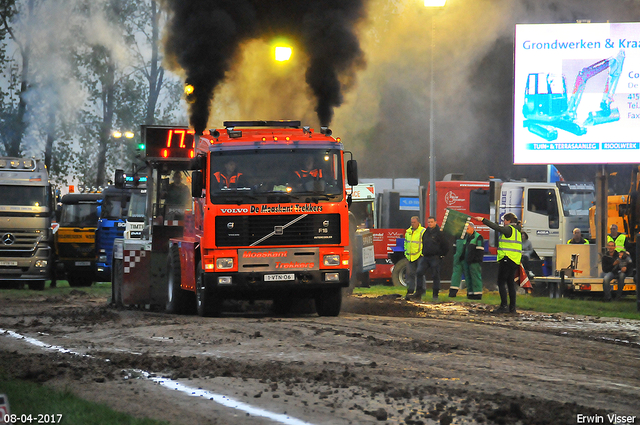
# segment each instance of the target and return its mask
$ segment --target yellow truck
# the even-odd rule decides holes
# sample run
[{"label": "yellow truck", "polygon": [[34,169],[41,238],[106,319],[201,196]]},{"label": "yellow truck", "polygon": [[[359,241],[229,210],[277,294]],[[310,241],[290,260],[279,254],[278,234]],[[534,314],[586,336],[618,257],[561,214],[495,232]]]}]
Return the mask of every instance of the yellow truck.
[{"label": "yellow truck", "polygon": [[101,193],[71,193],[62,197],[61,201],[62,205],[60,213],[59,228],[56,234],[56,271],[60,277],[64,274],[71,287],[80,287],[91,286],[96,279],[95,265],[96,261],[95,236],[98,221],[100,204],[103,196]]}]

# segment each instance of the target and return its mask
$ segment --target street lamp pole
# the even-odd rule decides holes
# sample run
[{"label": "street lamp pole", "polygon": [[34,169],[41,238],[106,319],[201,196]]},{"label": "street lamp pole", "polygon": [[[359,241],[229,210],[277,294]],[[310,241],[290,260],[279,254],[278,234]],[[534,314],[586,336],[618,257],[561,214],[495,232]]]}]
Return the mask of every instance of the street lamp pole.
[{"label": "street lamp pole", "polygon": [[435,143],[434,136],[434,95],[435,91],[434,86],[434,59],[435,37],[435,17],[432,15],[431,19],[432,23],[430,63],[430,107],[429,130],[429,179],[430,189],[429,206],[430,216],[436,216],[437,200],[435,165],[435,151],[434,147]]},{"label": "street lamp pole", "polygon": [[[429,205],[429,216],[436,216],[437,201],[436,178],[435,169],[436,165],[434,131],[434,95],[435,91],[434,84],[434,61],[435,39],[435,17],[433,13],[431,16],[431,37],[430,60],[430,107],[429,130],[429,184],[430,188]],[[436,8],[443,8],[447,0],[424,0],[425,7]]]}]

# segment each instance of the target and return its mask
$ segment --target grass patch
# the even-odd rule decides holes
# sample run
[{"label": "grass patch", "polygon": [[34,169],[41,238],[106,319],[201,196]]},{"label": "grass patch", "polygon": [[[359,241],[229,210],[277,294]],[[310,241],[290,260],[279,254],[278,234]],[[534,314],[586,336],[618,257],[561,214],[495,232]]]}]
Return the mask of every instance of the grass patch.
[{"label": "grass patch", "polygon": [[[56,423],[74,425],[90,425],[113,424],[140,425],[155,425],[168,424],[168,422],[136,418],[127,414],[117,412],[105,405],[94,403],[80,399],[68,391],[56,391],[45,386],[30,382],[5,378],[7,376],[0,376],[0,393],[7,395],[11,414],[18,415],[18,423],[22,423],[19,418],[20,414],[31,415],[33,420],[23,423],[38,423],[38,414],[47,415],[55,420],[41,423]],[[43,421],[47,417],[42,417]]]},{"label": "grass patch", "polygon": [[55,288],[50,288],[50,281],[46,282],[44,291],[29,290],[27,284],[25,284],[23,289],[13,289],[0,287],[0,299],[20,299],[41,296],[47,297],[62,296],[66,296],[73,290],[81,291],[93,297],[111,297],[111,282],[94,282],[92,286],[88,287],[81,287],[71,288],[66,280],[58,280]]},{"label": "grass patch", "polygon": [[[637,304],[635,296],[626,296],[621,300],[606,303],[597,298],[565,298],[553,299],[546,297],[534,297],[529,294],[517,296],[517,309],[522,310],[528,310],[546,313],[565,313],[570,314],[603,317],[613,317],[640,320],[640,314],[637,310]],[[448,298],[448,289],[439,294],[439,301],[459,302],[463,303],[467,302],[482,303],[496,306],[500,304],[500,298],[498,292],[484,292],[482,300],[476,301],[467,300],[465,291],[460,291],[457,298]],[[354,294],[364,294],[376,296],[395,294],[406,295],[406,289],[392,286],[375,285],[369,288],[354,288]],[[428,301],[432,298],[429,289],[422,300]]]}]

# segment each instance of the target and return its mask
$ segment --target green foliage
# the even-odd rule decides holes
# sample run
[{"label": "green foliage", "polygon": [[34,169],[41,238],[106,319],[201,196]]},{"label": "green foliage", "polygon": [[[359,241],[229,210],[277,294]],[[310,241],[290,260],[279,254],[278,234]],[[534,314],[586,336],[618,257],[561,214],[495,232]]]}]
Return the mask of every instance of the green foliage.
[{"label": "green foliage", "polygon": [[[80,425],[123,424],[134,425],[152,425],[167,424],[167,422],[148,419],[139,419],[123,413],[119,413],[104,405],[85,401],[73,395],[71,391],[56,391],[44,386],[34,383],[7,378],[6,371],[0,370],[0,391],[8,396],[11,414],[19,415],[24,414],[33,416],[33,423],[37,423],[37,414],[54,415],[55,422],[46,422],[53,423]],[[63,419],[58,423],[59,415]]]}]

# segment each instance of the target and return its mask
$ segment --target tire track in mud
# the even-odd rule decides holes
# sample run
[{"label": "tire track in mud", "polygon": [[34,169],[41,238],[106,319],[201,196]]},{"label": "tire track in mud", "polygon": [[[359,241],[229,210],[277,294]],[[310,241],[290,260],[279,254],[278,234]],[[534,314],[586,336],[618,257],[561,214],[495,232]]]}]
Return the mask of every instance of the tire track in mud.
[{"label": "tire track in mud", "polygon": [[[37,309],[43,312],[37,320],[0,317],[2,328],[7,320],[32,334],[43,333],[47,341],[60,341],[111,362],[104,370],[90,363],[63,361],[49,355],[37,356],[36,368],[16,370],[27,379],[49,382],[59,380],[88,386],[123,385],[133,369],[153,370],[170,379],[187,380],[202,388],[214,390],[224,383],[230,394],[242,400],[302,413],[304,417],[324,418],[330,423],[375,423],[386,414],[387,423],[447,422],[466,423],[575,423],[575,414],[602,413],[610,410],[622,414],[638,396],[637,355],[623,364],[619,358],[638,352],[608,344],[541,332],[531,332],[511,326],[517,319],[501,321],[479,314],[457,319],[436,320],[432,318],[363,316],[349,313],[337,318],[318,318],[314,316],[271,317],[261,313],[230,314],[218,320],[131,310],[117,310],[89,304],[84,308],[61,309],[54,306]],[[595,390],[583,386],[591,381],[599,387]],[[576,361],[589,353],[594,359]],[[563,394],[563,401],[555,400],[553,394]],[[3,360],[12,355],[0,350]]]}]

